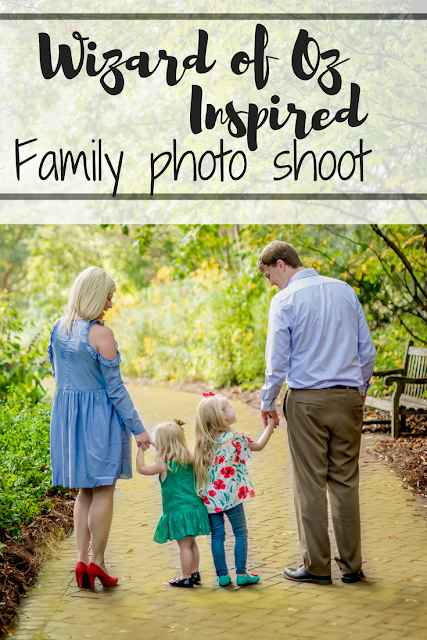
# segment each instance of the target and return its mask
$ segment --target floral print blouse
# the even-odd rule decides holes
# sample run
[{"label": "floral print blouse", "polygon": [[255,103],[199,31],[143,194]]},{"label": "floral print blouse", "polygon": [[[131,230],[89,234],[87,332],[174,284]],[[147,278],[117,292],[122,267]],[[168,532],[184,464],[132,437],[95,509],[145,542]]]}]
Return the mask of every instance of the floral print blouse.
[{"label": "floral print blouse", "polygon": [[248,498],[255,496],[246,463],[251,454],[249,442],[254,442],[242,434],[232,432],[227,432],[220,435],[218,439],[218,444],[213,463],[208,470],[209,478],[209,483],[202,493],[202,499],[209,513],[221,512],[233,508]]}]

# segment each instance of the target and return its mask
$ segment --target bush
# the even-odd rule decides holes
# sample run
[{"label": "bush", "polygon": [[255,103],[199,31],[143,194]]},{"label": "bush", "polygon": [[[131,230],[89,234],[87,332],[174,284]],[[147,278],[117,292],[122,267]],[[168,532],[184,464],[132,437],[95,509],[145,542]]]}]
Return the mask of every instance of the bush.
[{"label": "bush", "polygon": [[24,321],[17,309],[13,306],[10,296],[0,293],[0,399],[6,399],[6,389],[13,385],[19,392],[33,402],[38,401],[45,393],[42,384],[43,377],[47,375],[50,370],[46,362],[47,330],[38,333],[26,348],[22,344],[22,334],[24,330]]},{"label": "bush", "polygon": [[42,404],[27,404],[18,395],[16,389],[10,392],[8,402],[0,402],[0,533],[8,532],[15,536],[19,534],[20,525],[27,523],[44,509],[43,499],[51,484],[49,445],[50,407]]}]

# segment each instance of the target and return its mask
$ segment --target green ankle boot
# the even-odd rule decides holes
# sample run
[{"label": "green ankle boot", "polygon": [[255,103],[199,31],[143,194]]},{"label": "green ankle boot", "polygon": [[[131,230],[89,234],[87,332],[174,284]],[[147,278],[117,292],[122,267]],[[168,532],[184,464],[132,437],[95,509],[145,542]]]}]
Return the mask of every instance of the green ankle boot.
[{"label": "green ankle boot", "polygon": [[224,575],[226,576],[219,576],[217,579],[219,586],[223,587],[228,586],[231,582],[231,577],[228,575]]},{"label": "green ankle boot", "polygon": [[246,576],[243,576],[237,575],[236,582],[237,582],[237,586],[242,586],[257,583],[260,579],[261,578],[257,575],[247,573]]}]

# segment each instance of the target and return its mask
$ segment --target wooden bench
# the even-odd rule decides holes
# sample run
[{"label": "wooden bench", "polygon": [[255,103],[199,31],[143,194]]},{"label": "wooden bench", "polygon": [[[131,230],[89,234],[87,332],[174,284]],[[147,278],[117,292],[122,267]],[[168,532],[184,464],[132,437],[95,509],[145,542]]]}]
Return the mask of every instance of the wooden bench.
[{"label": "wooden bench", "polygon": [[387,387],[395,383],[395,388],[392,396],[378,397],[367,395],[365,405],[374,408],[387,411],[391,414],[391,420],[366,420],[363,424],[391,424],[391,436],[395,439],[406,427],[406,416],[417,414],[427,414],[427,399],[422,397],[427,390],[427,348],[414,347],[411,339],[406,346],[403,364],[403,368],[385,371],[374,371],[373,376],[385,377],[384,381]]}]

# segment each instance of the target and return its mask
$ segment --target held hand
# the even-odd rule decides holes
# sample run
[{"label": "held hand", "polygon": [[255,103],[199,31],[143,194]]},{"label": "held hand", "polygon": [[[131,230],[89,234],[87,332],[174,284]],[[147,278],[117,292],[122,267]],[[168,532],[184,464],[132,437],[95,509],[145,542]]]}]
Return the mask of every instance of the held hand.
[{"label": "held hand", "polygon": [[138,447],[142,447],[142,451],[146,451],[149,447],[151,445],[157,448],[154,442],[151,438],[147,431],[143,431],[143,432],[139,434],[134,436]]},{"label": "held hand", "polygon": [[268,416],[267,421],[268,421],[267,428],[268,429],[270,429],[272,433],[273,433],[276,426],[275,418]]},{"label": "held hand", "polygon": [[362,396],[361,396],[363,404],[364,406],[366,399],[366,395]]},{"label": "held hand", "polygon": [[261,410],[261,417],[263,421],[264,428],[268,426],[268,419],[270,418],[274,419],[275,425],[278,426],[279,424],[279,416],[278,418],[277,410],[269,411],[265,411]]}]

